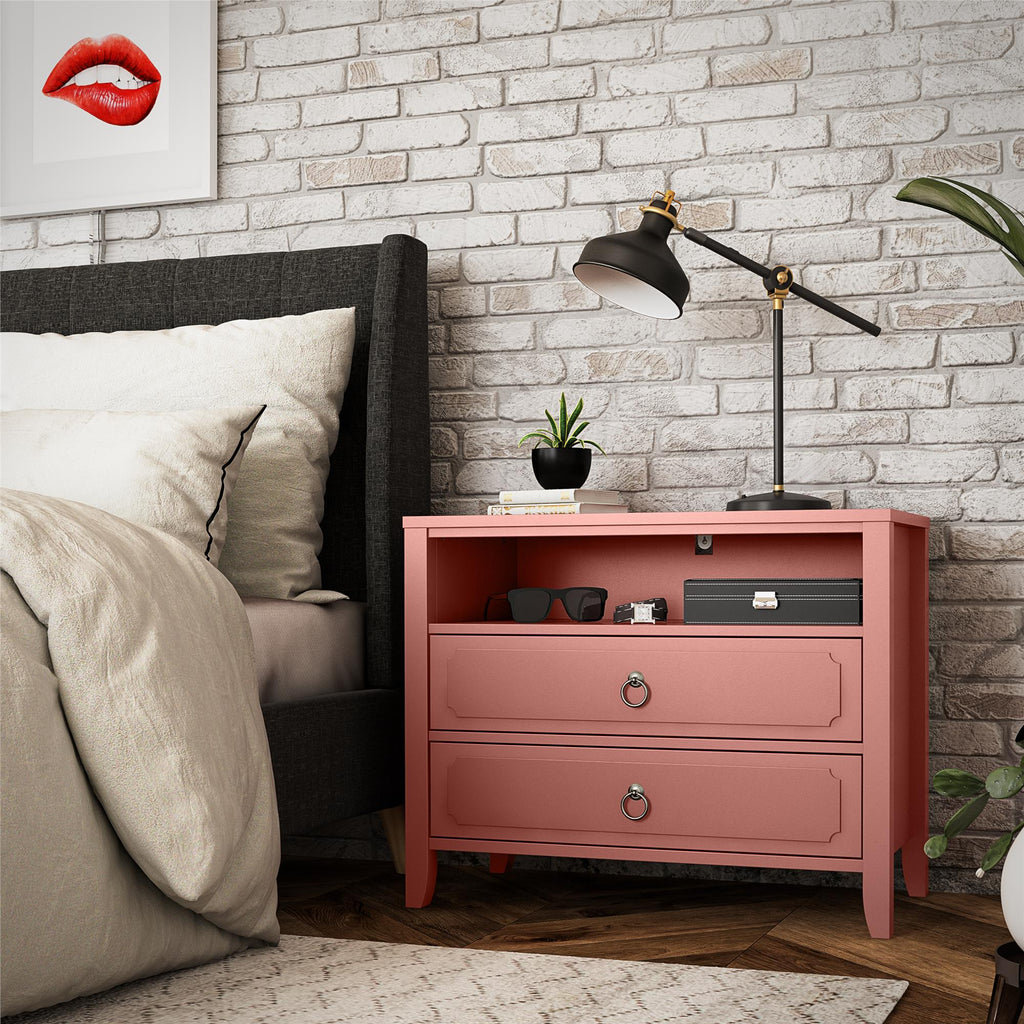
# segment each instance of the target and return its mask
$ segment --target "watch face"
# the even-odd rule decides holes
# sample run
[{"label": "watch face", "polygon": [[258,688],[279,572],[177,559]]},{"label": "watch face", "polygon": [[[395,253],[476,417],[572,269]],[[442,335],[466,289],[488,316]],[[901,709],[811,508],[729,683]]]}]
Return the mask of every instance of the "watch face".
[{"label": "watch face", "polygon": [[634,605],[633,620],[634,623],[654,623],[654,618],[653,614],[654,608],[653,603],[638,602]]}]

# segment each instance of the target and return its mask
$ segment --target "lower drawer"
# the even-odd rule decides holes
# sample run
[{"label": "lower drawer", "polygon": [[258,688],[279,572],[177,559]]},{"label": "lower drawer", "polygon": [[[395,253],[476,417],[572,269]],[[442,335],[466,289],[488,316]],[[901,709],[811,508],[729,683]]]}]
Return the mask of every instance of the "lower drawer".
[{"label": "lower drawer", "polygon": [[[786,754],[742,752],[642,750],[589,747],[576,748],[439,742],[431,744],[431,834],[436,837],[845,857],[861,855],[861,757],[854,755]],[[628,795],[635,784],[643,788],[643,797]]]}]

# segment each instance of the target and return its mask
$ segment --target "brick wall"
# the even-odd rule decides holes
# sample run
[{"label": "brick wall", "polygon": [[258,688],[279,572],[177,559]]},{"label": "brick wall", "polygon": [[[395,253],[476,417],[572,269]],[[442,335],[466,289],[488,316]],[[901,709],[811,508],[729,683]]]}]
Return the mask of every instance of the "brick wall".
[{"label": "brick wall", "polygon": [[[1022,612],[1024,601],[1024,282],[992,246],[950,218],[892,200],[901,182],[924,173],[965,177],[1024,208],[1024,4],[1018,0],[856,0],[533,0],[521,4],[445,0],[223,3],[220,16],[220,200],[108,215],[109,261],[370,243],[395,230],[416,234],[431,248],[433,480],[437,511],[476,512],[499,488],[530,483],[528,464],[515,442],[563,390],[585,396],[593,434],[611,454],[596,461],[592,482],[626,491],[634,510],[719,508],[730,497],[771,484],[767,305],[757,279],[678,237],[676,250],[692,277],[692,302],[681,320],[655,323],[605,305],[575,282],[569,269],[586,238],[637,223],[637,204],[667,186],[685,198],[683,218],[761,261],[790,263],[801,281],[884,325],[876,341],[794,299],[787,307],[789,482],[850,507],[894,505],[933,517],[933,768],[956,764],[984,772],[1011,754],[1010,730],[1024,715]],[[81,214],[4,223],[5,267],[86,263],[90,217]],[[1010,818],[1005,801],[979,818],[977,838],[951,852],[936,875],[940,888],[974,886],[969,856]],[[950,809],[936,800],[936,822]]]}]

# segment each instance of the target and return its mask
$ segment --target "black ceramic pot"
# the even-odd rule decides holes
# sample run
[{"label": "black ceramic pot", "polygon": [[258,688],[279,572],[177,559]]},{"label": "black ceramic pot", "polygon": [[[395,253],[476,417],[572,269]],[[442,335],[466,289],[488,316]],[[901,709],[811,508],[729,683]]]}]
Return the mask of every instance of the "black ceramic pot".
[{"label": "black ceramic pot", "polygon": [[532,464],[534,473],[539,484],[546,489],[579,488],[585,483],[591,469],[592,453],[590,449],[582,447],[564,448],[541,447],[532,449]]}]

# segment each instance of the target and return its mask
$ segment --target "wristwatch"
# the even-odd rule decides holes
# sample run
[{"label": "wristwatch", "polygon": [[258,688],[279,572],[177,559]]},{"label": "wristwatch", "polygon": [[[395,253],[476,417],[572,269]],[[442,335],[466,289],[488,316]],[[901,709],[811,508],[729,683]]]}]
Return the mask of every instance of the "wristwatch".
[{"label": "wristwatch", "polygon": [[668,610],[666,598],[652,598],[643,601],[631,602],[616,606],[613,615],[613,622],[626,624],[649,623],[666,620]]}]

